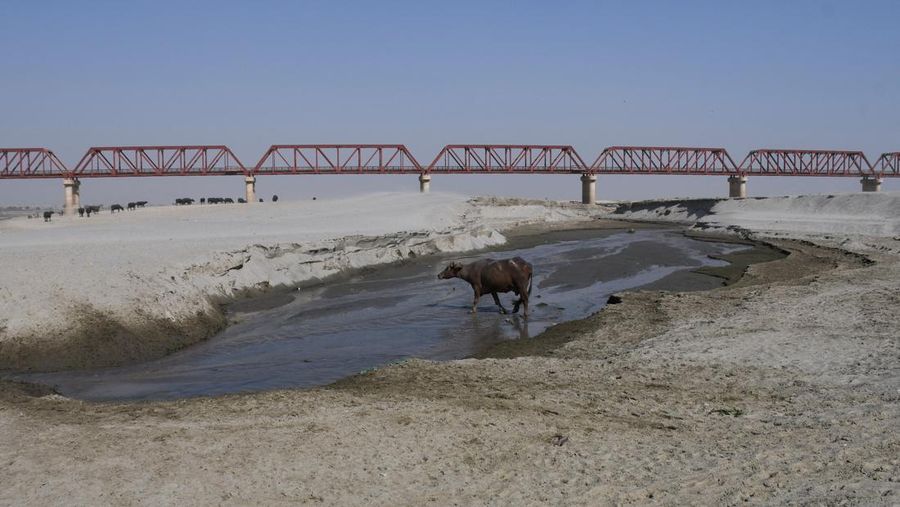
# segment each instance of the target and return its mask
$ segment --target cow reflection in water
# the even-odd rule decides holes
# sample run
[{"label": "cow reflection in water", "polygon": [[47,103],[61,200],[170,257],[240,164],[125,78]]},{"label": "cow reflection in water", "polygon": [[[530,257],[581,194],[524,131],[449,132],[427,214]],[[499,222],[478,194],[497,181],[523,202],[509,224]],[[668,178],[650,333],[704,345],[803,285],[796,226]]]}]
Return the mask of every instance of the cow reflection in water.
[{"label": "cow reflection in water", "polygon": [[457,262],[452,262],[438,275],[439,279],[459,278],[465,280],[472,286],[474,293],[472,313],[477,312],[477,305],[481,296],[490,293],[503,314],[508,313],[501,303],[497,293],[513,292],[520,297],[514,301],[513,313],[517,313],[521,304],[524,308],[524,317],[528,318],[528,301],[531,290],[533,271],[532,265],[520,257],[499,260],[486,259],[463,265]]}]

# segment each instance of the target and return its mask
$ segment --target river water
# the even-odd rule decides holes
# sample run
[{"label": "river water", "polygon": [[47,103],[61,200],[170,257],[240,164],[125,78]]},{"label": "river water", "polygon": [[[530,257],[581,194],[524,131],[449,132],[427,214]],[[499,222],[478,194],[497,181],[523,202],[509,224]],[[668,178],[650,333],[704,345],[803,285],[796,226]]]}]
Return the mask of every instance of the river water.
[{"label": "river water", "polygon": [[[413,357],[436,360],[464,358],[500,341],[534,336],[555,323],[582,318],[602,308],[611,293],[640,288],[679,290],[706,289],[722,285],[719,279],[689,272],[699,267],[725,264],[709,257],[739,250],[746,246],[693,240],[672,229],[635,231],[575,231],[548,234],[523,247],[452,258],[465,262],[488,256],[499,259],[519,255],[533,264],[535,272],[530,318],[500,314],[489,294],[481,299],[478,314],[468,314],[473,292],[462,280],[438,280],[435,276],[452,257],[432,257],[370,270],[278,296],[279,305],[267,309],[265,304],[237,304],[232,307],[233,324],[211,339],[155,361],[103,370],[14,375],[15,379],[49,385],[66,396],[90,400],[132,400],[165,399],[284,388],[323,385],[370,368]],[[509,310],[513,294],[500,295]]]}]

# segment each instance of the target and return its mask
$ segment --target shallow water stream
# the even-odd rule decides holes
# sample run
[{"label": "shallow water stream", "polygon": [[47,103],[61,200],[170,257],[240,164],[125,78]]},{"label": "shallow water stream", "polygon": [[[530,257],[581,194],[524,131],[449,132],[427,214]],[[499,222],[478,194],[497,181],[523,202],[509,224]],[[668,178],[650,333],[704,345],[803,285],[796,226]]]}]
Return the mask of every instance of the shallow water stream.
[{"label": "shallow water stream", "polygon": [[[534,264],[535,274],[530,319],[499,313],[489,294],[481,299],[478,314],[468,314],[473,292],[462,280],[437,280],[436,275],[450,257],[435,257],[371,270],[293,292],[289,297],[271,298],[284,303],[269,309],[265,304],[239,303],[232,307],[233,325],[207,341],[156,361],[116,368],[89,371],[14,375],[15,379],[51,385],[64,395],[91,400],[167,399],[269,389],[323,385],[363,370],[411,357],[440,360],[466,357],[499,341],[534,336],[555,323],[582,318],[602,308],[611,293],[643,287],[676,290],[706,289],[722,285],[719,279],[689,272],[699,267],[725,264],[708,257],[733,252],[746,246],[692,240],[671,229],[633,232],[584,230],[548,234],[540,237],[541,244],[452,259],[466,261],[486,256],[501,258],[519,255]],[[512,293],[500,296],[506,308],[511,308]]]}]

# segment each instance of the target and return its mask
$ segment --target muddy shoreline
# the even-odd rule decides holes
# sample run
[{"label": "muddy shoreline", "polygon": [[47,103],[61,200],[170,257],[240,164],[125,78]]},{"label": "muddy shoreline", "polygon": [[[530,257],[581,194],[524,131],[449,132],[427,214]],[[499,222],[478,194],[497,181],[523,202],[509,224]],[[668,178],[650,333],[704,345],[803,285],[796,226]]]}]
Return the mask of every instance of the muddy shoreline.
[{"label": "muddy shoreline", "polygon": [[[54,386],[61,395],[91,401],[120,401],[157,400],[276,389],[309,388],[328,384],[358,372],[413,358],[442,361],[466,358],[499,342],[534,337],[552,325],[586,317],[602,308],[612,293],[654,288],[669,291],[704,290],[720,286],[723,279],[695,272],[699,266],[723,265],[727,262],[713,260],[720,254],[736,251],[736,245],[687,239],[679,229],[655,228],[646,231],[594,230],[583,227],[522,238],[526,244],[496,251],[417,258],[371,270],[362,270],[298,291],[248,299],[229,314],[230,327],[211,340],[161,359],[120,368],[41,374],[11,375],[11,379]],[[493,304],[482,305],[479,318],[467,317],[466,287],[436,281],[434,275],[449,259],[466,261],[487,257],[507,257],[518,254],[533,262],[537,271],[531,319],[500,315]]]},{"label": "muddy shoreline", "polygon": [[[664,279],[645,287],[642,291],[653,290],[657,286],[671,285],[665,280],[696,273],[722,279],[725,287],[739,281],[750,265],[771,261],[787,256],[788,252],[769,243],[744,239],[722,234],[708,234],[693,232],[680,225],[652,222],[646,223],[599,219],[547,224],[525,224],[500,231],[508,240],[504,244],[477,250],[457,253],[438,253],[429,256],[437,259],[491,252],[500,249],[516,249],[530,247],[554,241],[573,232],[584,231],[610,231],[652,229],[664,229],[681,230],[684,235],[696,240],[749,245],[751,249],[713,258],[729,262],[725,267],[703,267],[689,271],[673,273]],[[219,310],[218,317],[211,326],[199,326],[206,334],[201,335],[205,339],[239,321],[241,313],[269,310],[291,302],[297,290],[328,285],[334,281],[351,278],[363,272],[419,260],[407,259],[386,264],[350,269],[319,279],[311,280],[292,286],[270,286],[239,291],[232,296],[212,298]],[[554,325],[536,336],[496,343],[470,356],[478,359],[552,355],[554,350],[564,345],[580,334],[595,328],[604,308],[591,316]],[[6,383],[27,385],[26,390],[39,393],[54,392],[50,387],[15,381],[0,381]],[[195,338],[165,349],[167,354],[196,342]],[[361,374],[336,381],[333,385],[339,385]],[[96,345],[91,348],[97,356],[101,353]],[[197,316],[202,321],[208,320],[208,316]],[[145,348],[157,342],[150,340]],[[618,294],[619,302],[624,294]],[[39,362],[41,358],[31,360]]]}]

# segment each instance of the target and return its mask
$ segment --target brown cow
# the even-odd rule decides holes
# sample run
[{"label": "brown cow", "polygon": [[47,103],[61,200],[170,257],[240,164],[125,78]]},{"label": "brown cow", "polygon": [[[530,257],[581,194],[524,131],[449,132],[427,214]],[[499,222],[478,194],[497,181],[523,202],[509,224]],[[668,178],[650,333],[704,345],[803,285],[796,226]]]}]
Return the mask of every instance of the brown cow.
[{"label": "brown cow", "polygon": [[520,297],[514,301],[513,313],[517,313],[520,305],[524,305],[524,317],[528,318],[528,301],[531,291],[533,269],[532,265],[520,257],[500,260],[486,259],[464,265],[457,262],[452,262],[438,275],[439,279],[459,278],[468,282],[474,290],[474,299],[471,313],[476,313],[480,297],[484,294],[490,293],[503,314],[508,313],[499,300],[498,292],[506,293],[511,291]]}]

